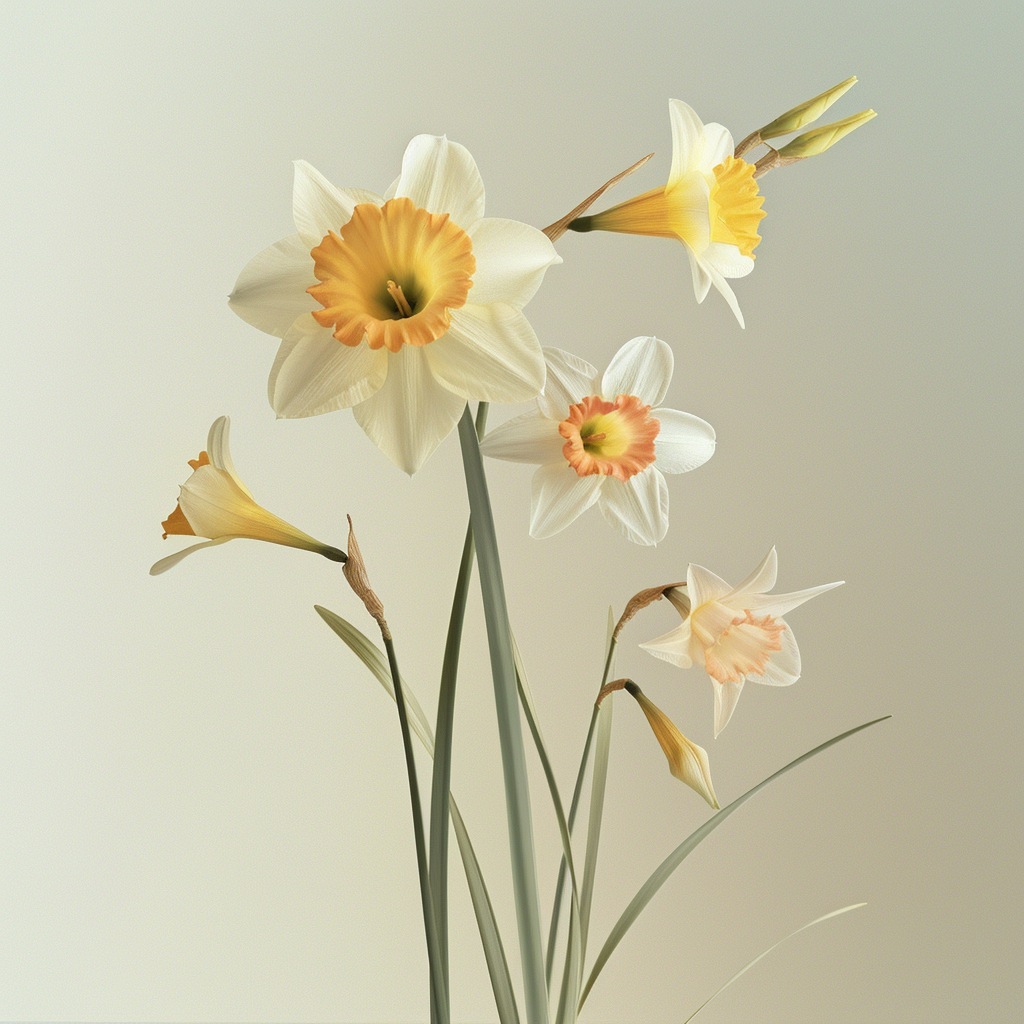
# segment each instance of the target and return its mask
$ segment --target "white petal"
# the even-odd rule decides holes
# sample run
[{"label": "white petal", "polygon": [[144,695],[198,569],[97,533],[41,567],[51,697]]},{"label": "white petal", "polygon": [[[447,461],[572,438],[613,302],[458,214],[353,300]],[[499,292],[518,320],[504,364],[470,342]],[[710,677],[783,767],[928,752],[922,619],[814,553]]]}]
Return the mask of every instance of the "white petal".
[{"label": "white petal", "polygon": [[448,213],[455,224],[468,232],[484,214],[484,187],[474,160],[466,148],[443,137],[419,135],[410,142],[403,157],[402,172],[395,196],[411,198],[416,205],[434,213]]},{"label": "white petal", "polygon": [[590,363],[568,352],[546,346],[543,350],[547,371],[543,394],[538,401],[543,414],[559,423],[567,417],[570,406],[578,403],[584,398],[597,393],[594,382],[599,373]]},{"label": "white petal", "polygon": [[[777,557],[776,548],[773,546],[760,564],[745,580],[735,587],[727,597],[730,599],[738,595],[763,595],[774,587],[777,577]],[[735,602],[728,600],[725,602],[735,605]]]},{"label": "white petal", "polygon": [[521,222],[498,218],[485,218],[478,221],[469,233],[476,262],[476,267],[469,299],[475,305],[502,302],[521,308],[531,299],[541,284],[547,267],[563,261],[548,238],[540,230]]},{"label": "white petal", "polygon": [[443,387],[433,378],[421,347],[404,346],[399,352],[387,356],[387,377],[382,387],[369,399],[354,407],[353,412],[356,420],[371,440],[400,468],[412,475],[451,431],[465,408],[466,400]]},{"label": "white petal", "polygon": [[703,267],[692,251],[687,246],[687,252],[689,259],[692,274],[695,296],[698,304],[703,302],[711,286],[711,277]]},{"label": "white petal", "polygon": [[771,653],[765,672],[761,675],[747,675],[749,681],[778,686],[787,686],[796,682],[801,673],[801,662],[799,649],[791,628],[784,621],[785,628],[780,635],[782,646],[781,651]]},{"label": "white petal", "polygon": [[356,203],[351,195],[333,185],[319,172],[304,160],[295,161],[295,174],[293,194],[293,216],[296,228],[308,251],[320,243],[330,230],[337,231],[350,221]]},{"label": "white petal", "polygon": [[495,303],[487,306],[468,305],[450,312],[450,328],[443,336],[423,348],[427,363],[437,381],[454,393],[467,399],[511,403],[527,401],[540,395],[545,379],[545,364],[539,343],[530,325],[521,311],[512,306]]},{"label": "white petal", "polygon": [[159,575],[176,565],[189,554],[202,548],[218,545],[237,538],[230,536],[224,536],[213,540],[208,540],[192,545],[156,562],[149,571],[150,575]]},{"label": "white petal", "polygon": [[615,354],[603,376],[602,393],[607,400],[612,401],[621,394],[637,396],[645,405],[656,406],[663,400],[670,384],[674,362],[672,350],[668,344],[654,337],[637,337],[628,342]]},{"label": "white petal", "polygon": [[386,190],[383,197],[385,201],[392,199],[396,196],[398,186],[401,180],[401,176],[395,178]]},{"label": "white petal", "polygon": [[211,464],[216,468],[227,472],[238,487],[252,499],[252,494],[239,477],[233,464],[229,449],[229,432],[230,422],[228,416],[221,416],[213,423],[209,431],[206,450]]},{"label": "white petal", "polygon": [[733,155],[735,147],[734,141],[730,131],[720,124],[712,122],[704,125],[704,148],[702,156],[702,168],[709,172],[718,165],[724,162],[727,156]]},{"label": "white petal", "polygon": [[320,306],[306,291],[308,287],[317,283],[313,273],[314,264],[310,254],[310,247],[296,234],[283,239],[259,253],[244,267],[229,298],[229,307],[246,322],[264,332],[283,338],[296,318]]},{"label": "white petal", "polygon": [[724,580],[700,565],[689,563],[687,571],[687,593],[693,609],[697,609],[702,605],[710,601],[717,601],[730,592],[731,588]]},{"label": "white petal", "polygon": [[579,477],[571,467],[564,463],[560,465],[541,466],[533,476],[532,489],[530,535],[537,539],[543,539],[560,532],[596,501],[600,494],[602,477],[595,475]]},{"label": "white petal", "polygon": [[699,261],[703,270],[710,276],[713,284],[725,298],[742,328],[745,324],[735,295],[723,276],[711,265],[703,261],[701,257],[695,255],[695,259]]},{"label": "white petal", "polygon": [[299,319],[283,340],[272,368],[268,384],[268,394],[271,405],[280,418],[295,418],[316,415],[364,402],[382,386],[387,372],[387,355],[384,349],[373,351],[363,342],[354,347],[343,345],[335,339],[329,328],[323,328],[308,314]]},{"label": "white petal", "polygon": [[352,206],[369,203],[380,207],[385,201],[384,197],[370,190],[350,187],[340,188],[336,189]]},{"label": "white petal", "polygon": [[695,111],[687,104],[679,100],[671,99],[669,103],[673,145],[672,165],[667,185],[669,188],[687,173],[698,165],[704,148],[704,126]]},{"label": "white petal", "polygon": [[543,465],[565,462],[562,452],[565,440],[558,431],[558,424],[536,410],[516,417],[500,425],[488,433],[480,443],[480,450],[486,456],[510,461]]},{"label": "white petal", "polygon": [[668,491],[664,477],[653,465],[648,467],[624,482],[611,477],[606,479],[601,489],[599,505],[605,520],[616,528],[634,544],[655,545],[667,534],[669,502]]},{"label": "white petal", "polygon": [[714,738],[718,736],[728,723],[736,706],[744,685],[743,680],[737,683],[731,682],[719,683],[712,679],[715,698],[714,729]]},{"label": "white petal", "polygon": [[675,410],[662,408],[653,410],[652,416],[659,421],[660,427],[655,443],[656,467],[664,473],[680,473],[689,471],[705,463],[714,454],[716,445],[714,429],[707,422],[691,414]]},{"label": "white petal", "polygon": [[678,626],[669,632],[648,642],[638,645],[656,657],[683,668],[689,668],[692,664],[692,659],[689,652],[691,637],[691,625],[688,617]]},{"label": "white petal", "polygon": [[712,242],[700,253],[703,263],[713,268],[724,278],[738,278],[746,276],[753,270],[755,263],[753,257],[741,254],[739,249],[736,245],[718,242]]},{"label": "white petal", "polygon": [[750,611],[759,615],[770,615],[774,617],[779,617],[809,600],[823,593],[842,585],[844,581],[839,581],[797,592],[785,594],[764,594],[760,595],[750,594],[745,596]]}]

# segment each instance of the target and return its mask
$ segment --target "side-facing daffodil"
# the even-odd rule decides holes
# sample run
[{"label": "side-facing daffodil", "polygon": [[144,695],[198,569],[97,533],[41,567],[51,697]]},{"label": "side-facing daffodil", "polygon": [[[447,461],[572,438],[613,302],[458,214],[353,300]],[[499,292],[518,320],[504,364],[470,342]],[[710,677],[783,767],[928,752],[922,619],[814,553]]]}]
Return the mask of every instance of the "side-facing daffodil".
[{"label": "side-facing daffodil", "polygon": [[781,687],[794,683],[801,674],[800,653],[791,629],[781,616],[806,601],[840,585],[841,581],[787,594],[768,594],[777,577],[777,558],[774,546],[759,567],[735,588],[705,568],[691,563],[688,567],[686,593],[677,588],[666,593],[683,618],[682,624],[666,634],[640,646],[655,656],[686,669],[695,662],[703,665],[712,680],[715,700],[714,734],[716,738],[729,721],[747,680]]},{"label": "side-facing daffodil", "polygon": [[153,575],[163,573],[193,551],[238,538],[261,540],[316,552],[334,561],[345,562],[345,552],[316,540],[258,505],[235,471],[228,447],[229,421],[227,416],[216,419],[210,429],[206,449],[194,460],[188,460],[194,472],[181,487],[178,503],[166,521],[162,523],[165,539],[171,534],[209,538],[203,542],[190,546],[155,563],[149,571]]},{"label": "side-facing daffodil", "polygon": [[561,261],[548,238],[539,229],[511,220],[484,217],[484,188],[474,160],[466,149],[441,137],[419,135],[406,148],[400,177],[383,196],[361,189],[339,189],[303,160],[295,163],[293,212],[297,233],[262,251],[243,270],[229,301],[233,310],[248,323],[283,340],[269,378],[269,401],[280,417],[305,417],[351,406],[362,429],[400,468],[412,474],[452,430],[468,400],[521,403],[538,395],[544,382],[544,362],[536,336],[521,310],[538,288],[548,266]]},{"label": "side-facing daffodil", "polygon": [[653,337],[638,337],[623,345],[602,375],[588,362],[559,349],[546,348],[547,380],[534,410],[502,424],[485,436],[480,449],[490,457],[540,465],[533,477],[530,534],[540,540],[561,531],[596,501],[606,519],[634,543],[650,545],[662,540],[668,529],[668,489],[663,473],[682,473],[704,464],[715,451],[715,432],[707,422],[691,414],[659,407],[668,390],[673,370],[673,354],[667,343]]},{"label": "side-facing daffodil", "polygon": [[757,225],[765,215],[752,163],[734,157],[734,139],[727,129],[718,123],[703,124],[693,109],[681,100],[669,101],[673,146],[672,164],[667,184],[626,201],[594,216],[577,218],[568,228],[578,231],[600,230],[678,239],[684,243],[690,261],[696,300],[702,303],[712,283],[725,298],[742,326],[744,322],[736,297],[726,279],[743,277],[754,269],[753,251],[760,241]]}]

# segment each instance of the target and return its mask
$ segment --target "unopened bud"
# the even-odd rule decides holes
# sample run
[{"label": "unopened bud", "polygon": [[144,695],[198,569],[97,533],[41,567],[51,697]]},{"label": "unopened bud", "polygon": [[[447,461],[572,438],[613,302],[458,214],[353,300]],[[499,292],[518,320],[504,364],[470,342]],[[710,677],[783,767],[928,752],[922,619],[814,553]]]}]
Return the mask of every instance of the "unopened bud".
[{"label": "unopened bud", "polygon": [[357,597],[363,602],[368,612],[377,622],[386,640],[390,636],[384,616],[383,604],[371,588],[360,549],[355,537],[351,516],[348,516],[350,531],[348,541],[348,558],[344,564],[343,571],[346,578]]},{"label": "unopened bud", "polygon": [[761,140],[765,140],[794,132],[815,120],[858,81],[855,75],[815,97],[791,109],[761,129],[757,133]]},{"label": "unopened bud", "polygon": [[625,682],[623,688],[637,700],[667,758],[672,775],[692,788],[716,810],[720,808],[711,780],[709,764],[706,751],[683,736],[668,716],[649,700],[634,682]]},{"label": "unopened bud", "polygon": [[799,136],[777,151],[782,164],[818,155],[824,152],[849,133],[876,116],[875,110],[866,110],[847,118],[812,130]]}]

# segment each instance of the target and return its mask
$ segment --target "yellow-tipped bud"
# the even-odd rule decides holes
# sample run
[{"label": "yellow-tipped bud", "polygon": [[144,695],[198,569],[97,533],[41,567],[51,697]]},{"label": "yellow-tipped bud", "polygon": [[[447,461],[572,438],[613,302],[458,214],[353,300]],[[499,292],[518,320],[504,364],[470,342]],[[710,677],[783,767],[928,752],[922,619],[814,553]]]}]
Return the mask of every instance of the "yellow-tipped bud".
[{"label": "yellow-tipped bud", "polygon": [[875,110],[866,110],[847,118],[818,128],[799,136],[777,152],[783,163],[818,155],[826,150],[852,131],[876,116]]},{"label": "yellow-tipped bud", "polygon": [[664,712],[651,702],[633,681],[624,681],[623,688],[634,697],[639,704],[667,758],[672,775],[692,788],[715,810],[720,808],[711,780],[710,769],[706,751],[686,738]]},{"label": "yellow-tipped bud", "polygon": [[762,141],[794,132],[815,120],[859,80],[854,76],[815,97],[791,109],[761,129],[757,134]]}]

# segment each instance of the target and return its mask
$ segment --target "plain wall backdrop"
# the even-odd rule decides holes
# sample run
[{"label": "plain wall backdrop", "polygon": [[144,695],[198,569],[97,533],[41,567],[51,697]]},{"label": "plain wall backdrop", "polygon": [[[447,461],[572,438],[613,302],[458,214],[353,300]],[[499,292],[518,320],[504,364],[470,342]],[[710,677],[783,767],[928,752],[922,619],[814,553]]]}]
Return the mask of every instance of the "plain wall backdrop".
[{"label": "plain wall backdrop", "polygon": [[[874,107],[880,116],[824,155],[762,178],[766,212],[755,272],[734,285],[748,325],[743,332],[716,291],[697,306],[683,247],[662,239],[570,234],[527,314],[542,343],[576,351],[600,368],[628,338],[653,333],[673,346],[677,369],[665,404],[703,416],[718,430],[717,455],[698,471],[669,479],[672,528],[657,549],[629,545],[592,510],[551,541],[528,538],[530,467],[489,463],[510,608],[561,785],[569,792],[600,672],[606,614],[641,588],[683,578],[690,560],[738,582],[776,543],[782,592],[845,578],[847,584],[790,614],[805,672],[790,689],[749,686],[728,729],[714,741],[709,680],[654,660],[636,646],[678,621],[665,601],[627,627],[618,662],[708,755],[723,804],[818,742],[880,714],[894,717],[795,771],[741,810],[684,864],[618,948],[585,1007],[583,1021],[677,1023],[745,962],[803,922],[853,901],[869,906],[798,936],[703,1011],[703,1021],[1010,1021],[1021,1003],[1020,685],[1020,10],[1011,4],[755,3],[307,3],[8,4],[0,27],[5,71],[3,641],[0,716],[0,1020],[425,1021],[426,971],[405,776],[394,706],[312,610],[320,602],[371,631],[337,566],[302,552],[242,540],[197,554],[155,580],[147,568],[181,543],[159,533],[213,419],[230,414],[235,464],[262,504],[317,537],[344,546],[349,512],[412,685],[431,711],[467,509],[454,434],[411,480],[372,446],[347,411],[300,421],[274,421],[265,383],[278,343],[234,317],[225,300],[245,262],[291,231],[292,159],[305,158],[338,185],[385,189],[413,135],[445,133],[475,155],[487,190],[487,213],[545,226],[645,152],[655,159],[607,197],[614,202],[665,183],[671,154],[667,99],[679,97],[738,137],[853,73],[861,81],[823,120]],[[638,708],[618,700],[590,957],[650,870],[709,814],[705,804],[670,776]],[[518,974],[499,760],[481,607],[473,587],[458,698],[453,785],[474,838]],[[453,1010],[456,1021],[496,1020],[461,868],[453,850]],[[532,775],[542,900],[550,901],[560,848],[541,774]],[[492,424],[522,410],[493,408]]]}]

